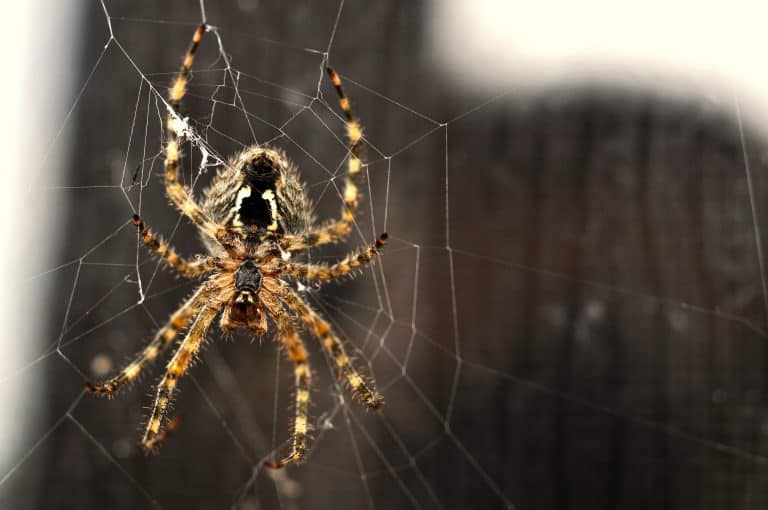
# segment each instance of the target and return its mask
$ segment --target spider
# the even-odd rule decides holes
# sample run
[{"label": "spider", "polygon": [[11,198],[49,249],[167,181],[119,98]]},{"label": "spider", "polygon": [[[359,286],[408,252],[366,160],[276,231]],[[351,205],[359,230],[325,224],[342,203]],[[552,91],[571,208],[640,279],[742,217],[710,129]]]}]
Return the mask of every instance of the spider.
[{"label": "spider", "polygon": [[156,333],[153,339],[119,374],[98,384],[86,383],[87,391],[104,395],[111,394],[138,377],[142,370],[173,343],[181,329],[189,328],[172,356],[158,385],[153,407],[141,444],[147,452],[155,451],[177,424],[176,419],[167,424],[166,414],[178,382],[196,356],[209,328],[218,315],[221,330],[246,329],[264,336],[272,324],[287,356],[294,364],[295,392],[295,414],[291,452],[279,462],[267,462],[267,466],[278,468],[301,460],[307,452],[308,414],[311,375],[307,350],[298,332],[302,325],[319,340],[333,360],[339,375],[366,407],[377,410],[383,405],[383,399],[369,379],[358,372],[331,326],[301,298],[291,283],[298,279],[320,283],[339,278],[372,261],[388,237],[384,233],[370,246],[356,250],[335,265],[292,263],[289,255],[314,247],[343,240],[351,231],[360,195],[362,128],[354,116],[338,75],[331,68],[327,69],[346,120],[346,134],[349,145],[341,217],[320,225],[315,224],[306,190],[294,166],[282,151],[266,146],[253,145],[233,156],[216,175],[198,204],[189,188],[179,182],[180,142],[184,132],[179,126],[179,111],[196,51],[208,27],[204,24],[197,28],[182,64],[169,90],[165,148],[164,180],[166,193],[174,205],[197,227],[210,254],[189,262],[150,230],[138,215],[132,216],[139,235],[146,247],[182,276],[206,279]]}]

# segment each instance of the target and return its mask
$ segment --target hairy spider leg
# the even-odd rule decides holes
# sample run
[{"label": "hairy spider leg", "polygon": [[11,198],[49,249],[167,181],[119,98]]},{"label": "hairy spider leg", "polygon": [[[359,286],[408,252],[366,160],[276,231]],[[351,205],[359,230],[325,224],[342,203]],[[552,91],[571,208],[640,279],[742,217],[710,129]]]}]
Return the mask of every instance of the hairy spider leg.
[{"label": "hairy spider leg", "polygon": [[340,377],[346,381],[354,395],[358,397],[366,407],[377,410],[381,408],[384,402],[383,398],[375,389],[357,370],[353,365],[350,358],[347,354],[341,341],[333,331],[330,325],[315,312],[292,290],[286,288],[282,297],[287,306],[298,314],[299,319],[307,325],[310,330],[320,341],[334,361]]},{"label": "hairy spider leg", "polygon": [[133,221],[136,226],[142,241],[149,251],[156,253],[166,262],[168,266],[177,271],[180,275],[191,278],[199,277],[209,272],[217,267],[217,257],[208,257],[202,258],[193,262],[189,262],[177,254],[173,247],[166,243],[163,238],[153,233],[144,223],[138,215],[133,215]]},{"label": "hairy spider leg", "polygon": [[86,389],[90,392],[100,394],[111,394],[127,383],[136,379],[144,367],[158,356],[173,342],[180,330],[187,326],[193,317],[198,313],[204,298],[201,287],[178,309],[174,312],[166,323],[156,333],[153,339],[119,374],[104,382],[98,384],[86,383]]},{"label": "hairy spider leg", "polygon": [[384,232],[375,242],[366,248],[353,251],[338,263],[332,265],[322,264],[312,264],[286,263],[283,267],[283,272],[296,278],[304,279],[311,282],[327,282],[344,276],[366,264],[370,263],[386,242],[388,235]]},{"label": "hairy spider leg", "polygon": [[166,121],[165,172],[164,181],[167,195],[179,210],[209,236],[215,239],[221,235],[222,231],[203,211],[193,198],[190,190],[178,181],[178,173],[180,156],[179,137],[178,132],[181,128],[177,119],[179,108],[186,91],[189,73],[193,63],[195,54],[206,29],[206,25],[202,24],[196,30],[181,67],[169,91],[169,110]]},{"label": "hairy spider leg", "polygon": [[327,71],[339,97],[339,104],[345,116],[346,134],[348,145],[347,172],[345,177],[343,195],[343,203],[339,218],[315,229],[303,236],[285,236],[282,245],[284,249],[291,251],[297,251],[329,243],[337,242],[345,238],[351,232],[355,219],[360,196],[360,189],[362,178],[362,162],[361,158],[363,135],[363,128],[353,113],[350,101],[343,91],[341,78],[330,66]]},{"label": "hairy spider leg", "polygon": [[225,290],[227,286],[226,280],[231,280],[231,275],[224,275],[206,283],[200,292],[201,298],[204,303],[184,339],[167,365],[165,374],[158,385],[152,412],[141,443],[148,452],[155,450],[167,436],[162,430],[163,421],[179,378],[185,373],[198,351],[205,337],[206,332],[225,302],[232,298],[233,290]]},{"label": "hairy spider leg", "polygon": [[295,413],[291,453],[283,459],[277,462],[267,462],[265,466],[276,469],[281,468],[289,464],[299,462],[305,455],[307,451],[309,405],[310,397],[311,372],[309,364],[309,356],[303,341],[292,324],[288,316],[281,306],[268,306],[270,313],[274,319],[278,330],[278,336],[286,355],[294,363],[295,403]]}]

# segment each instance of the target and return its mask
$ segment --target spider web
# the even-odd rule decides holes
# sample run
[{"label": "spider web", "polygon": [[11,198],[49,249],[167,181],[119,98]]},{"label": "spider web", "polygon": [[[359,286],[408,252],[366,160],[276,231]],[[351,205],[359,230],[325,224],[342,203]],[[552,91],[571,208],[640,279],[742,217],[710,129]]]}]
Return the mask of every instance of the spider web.
[{"label": "spider web", "polygon": [[[23,360],[0,375],[5,387],[30,390],[22,415],[29,426],[13,445],[0,475],[0,500],[8,507],[399,508],[528,508],[668,506],[763,508],[766,502],[766,296],[758,205],[765,196],[763,147],[742,125],[738,104],[725,109],[633,96],[623,104],[583,92],[564,98],[517,98],[507,89],[491,96],[460,92],[437,80],[418,30],[425,6],[373,6],[348,1],[283,7],[266,2],[174,2],[158,6],[106,1],[86,8],[87,43],[80,83],[40,166],[30,170],[30,189],[42,184],[71,210],[52,264],[24,274],[19,284],[47,286],[51,330]],[[271,340],[239,336],[229,343],[213,328],[200,361],[182,381],[174,410],[185,422],[155,457],[144,457],[137,445],[160,368],[110,401],[83,395],[83,382],[110,374],[134,354],[196,284],[176,279],[142,248],[129,218],[135,211],[185,255],[202,251],[195,230],[166,202],[161,179],[165,92],[194,29],[202,20],[209,24],[185,99],[184,181],[199,193],[228,155],[256,142],[285,148],[309,186],[319,219],[334,217],[339,208],[347,151],[335,95],[323,73],[326,62],[337,68],[366,132],[366,190],[355,230],[347,244],[309,252],[309,261],[333,260],[388,230],[391,240],[379,261],[354,279],[301,292],[334,325],[361,367],[372,373],[388,403],[380,414],[365,412],[334,379],[329,361],[308,337],[314,370],[311,451],[305,465],[273,472],[261,464],[287,450],[291,417],[292,373]],[[72,144],[71,172],[51,176],[45,163]]]}]

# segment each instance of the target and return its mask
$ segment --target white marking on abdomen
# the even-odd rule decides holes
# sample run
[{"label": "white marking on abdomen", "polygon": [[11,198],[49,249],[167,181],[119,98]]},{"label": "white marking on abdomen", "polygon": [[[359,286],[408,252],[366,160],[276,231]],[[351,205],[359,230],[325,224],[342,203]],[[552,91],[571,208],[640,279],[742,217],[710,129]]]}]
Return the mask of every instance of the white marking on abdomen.
[{"label": "white marking on abdomen", "polygon": [[251,196],[251,187],[246,185],[238,190],[235,203],[231,210],[230,216],[234,215],[232,222],[232,225],[236,227],[243,227],[244,225],[240,217],[239,211],[242,205],[243,200]]},{"label": "white marking on abdomen", "polygon": [[272,231],[277,231],[278,227],[278,214],[276,198],[273,190],[269,189],[262,193],[262,199],[266,200],[269,203],[270,207],[271,216],[273,220],[271,224],[267,226],[267,230]]}]

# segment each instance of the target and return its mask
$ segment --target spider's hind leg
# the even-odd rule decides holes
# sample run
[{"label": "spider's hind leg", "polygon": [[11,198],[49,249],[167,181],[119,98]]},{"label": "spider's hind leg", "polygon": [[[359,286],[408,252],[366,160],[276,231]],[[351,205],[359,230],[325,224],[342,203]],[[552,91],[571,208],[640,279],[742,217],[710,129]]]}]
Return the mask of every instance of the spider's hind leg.
[{"label": "spider's hind leg", "polygon": [[195,55],[207,27],[204,23],[196,29],[189,47],[186,53],[181,67],[176,75],[169,91],[168,98],[169,111],[166,118],[165,171],[164,181],[167,195],[177,208],[188,218],[193,222],[208,236],[215,239],[220,235],[220,229],[205,213],[195,201],[190,190],[178,180],[181,153],[179,136],[178,113],[182,100],[185,96],[190,72]]},{"label": "spider's hind leg", "polygon": [[350,102],[343,90],[341,79],[337,73],[329,67],[327,71],[333,85],[339,95],[339,104],[345,116],[346,134],[348,145],[347,171],[344,182],[344,188],[342,192],[343,203],[339,218],[317,228],[302,236],[285,236],[282,243],[283,249],[290,251],[304,250],[309,248],[343,240],[351,231],[356,217],[360,194],[359,190],[362,183],[362,161],[361,157],[363,140],[363,128],[353,113]]},{"label": "spider's hind leg", "polygon": [[329,67],[327,71],[339,97],[339,104],[346,118],[346,132],[349,145],[349,154],[347,162],[347,173],[343,195],[344,204],[341,213],[341,218],[329,227],[332,235],[343,236],[350,231],[355,218],[360,194],[359,189],[361,178],[361,156],[363,132],[362,127],[352,111],[350,102],[343,90],[341,79],[337,73]]}]

